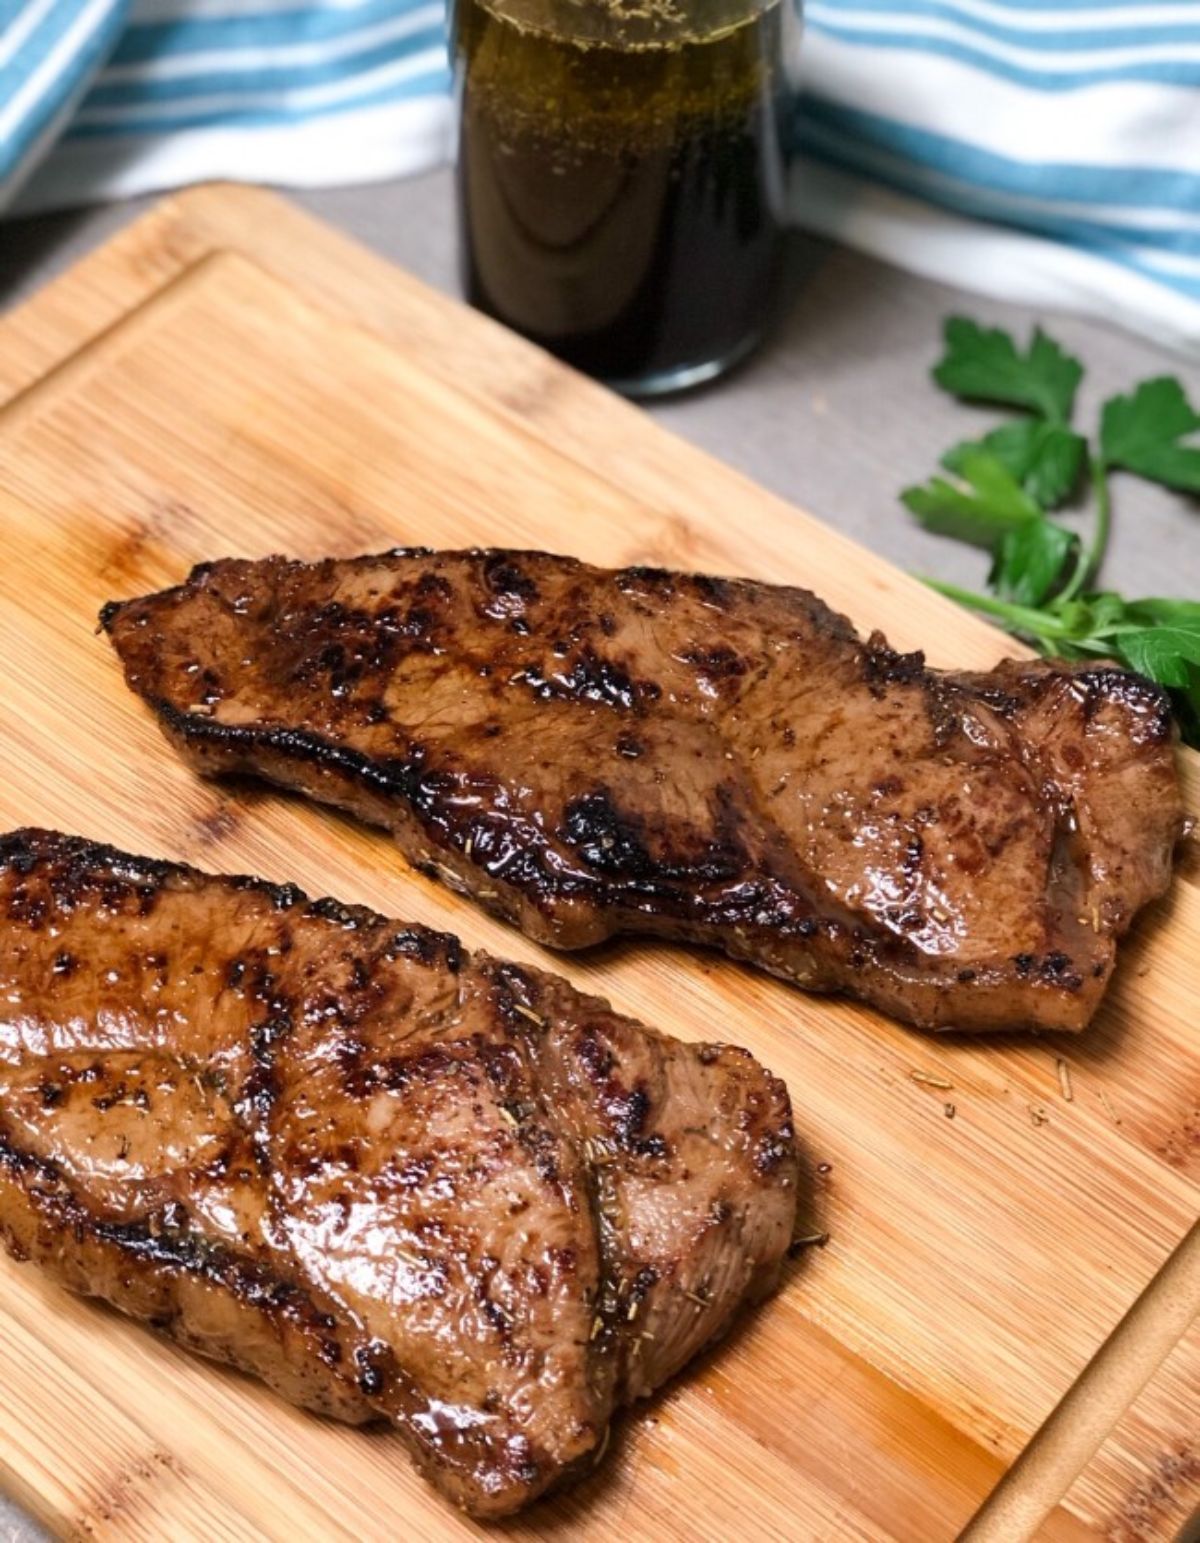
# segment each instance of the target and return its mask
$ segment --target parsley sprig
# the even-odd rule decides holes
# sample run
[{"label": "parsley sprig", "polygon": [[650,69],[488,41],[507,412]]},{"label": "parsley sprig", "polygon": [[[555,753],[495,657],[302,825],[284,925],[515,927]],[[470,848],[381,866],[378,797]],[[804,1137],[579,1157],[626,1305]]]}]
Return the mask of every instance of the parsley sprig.
[{"label": "parsley sprig", "polygon": [[[1075,401],[1084,366],[1038,327],[1024,352],[1007,332],[955,317],[945,322],[945,353],[932,373],[939,387],[958,398],[1013,408],[1020,412],[979,438],[954,445],[940,460],[945,473],[904,491],[901,499],[926,529],[983,547],[993,556],[986,595],[929,579],[941,593],[989,616],[1045,653],[1069,658],[1110,657],[1169,688],[1186,738],[1200,747],[1200,602],[1156,598],[1128,600],[1114,591],[1095,589],[1109,540],[1112,515],[1110,474],[1127,471],[1189,494],[1200,495],[1200,418],[1179,381],[1170,375],[1148,380],[1104,403],[1094,444],[1072,426]],[[1087,489],[1091,496],[1092,530],[1086,541],[1052,514]]]}]

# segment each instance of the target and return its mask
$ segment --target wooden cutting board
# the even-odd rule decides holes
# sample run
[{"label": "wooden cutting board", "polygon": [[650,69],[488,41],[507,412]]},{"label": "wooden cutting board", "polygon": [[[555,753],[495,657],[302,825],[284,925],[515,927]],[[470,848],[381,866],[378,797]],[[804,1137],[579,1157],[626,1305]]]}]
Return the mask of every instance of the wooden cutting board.
[{"label": "wooden cutting board", "polygon": [[[285,797],[200,783],[171,754],[93,630],[101,602],[178,580],[192,562],[217,555],[352,553],[407,542],[543,546],[607,564],[646,561],[802,583],[903,649],[926,645],[934,663],[989,664],[1012,645],[883,562],[660,430],[644,415],[264,193],[207,188],[170,201],[0,325],[0,659],[0,813],[6,826],[37,821],[218,870],[251,871],[456,931],[470,944],[546,965],[682,1037],[741,1041],[788,1081],[813,1178],[807,1217],[832,1240],[795,1261],[778,1297],[621,1428],[606,1463],[583,1485],[503,1531],[521,1538],[952,1539],[1082,1374],[1135,1301],[1159,1335],[1122,1348],[1135,1371],[1096,1382],[1090,1437],[1071,1470],[1041,1481],[1039,1538],[1168,1538],[1200,1498],[1200,1335],[1182,1336],[1156,1377],[1166,1311],[1155,1278],[1200,1213],[1200,1046],[1192,1003],[1200,934],[1200,863],[1189,848],[1171,896],[1138,926],[1097,1024],[1081,1039],[932,1040],[852,1005],[815,999],[711,956],[645,944],[554,958],[408,869],[385,837]],[[295,1412],[246,1379],[192,1359],[144,1331],[6,1261],[0,1269],[0,1482],[60,1533],[117,1538],[439,1538],[482,1534],[415,1479],[394,1437],[341,1429]],[[1192,809],[1200,809],[1200,769],[1184,757]]]}]

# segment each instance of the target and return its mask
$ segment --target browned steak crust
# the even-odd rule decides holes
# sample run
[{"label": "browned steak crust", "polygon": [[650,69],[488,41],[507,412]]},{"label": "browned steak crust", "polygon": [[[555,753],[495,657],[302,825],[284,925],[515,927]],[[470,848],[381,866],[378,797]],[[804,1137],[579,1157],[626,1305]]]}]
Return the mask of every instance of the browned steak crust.
[{"label": "browned steak crust", "polygon": [[249,879],[218,878],[51,833],[24,830],[0,839],[0,1234],[16,1257],[35,1259],[72,1289],[103,1298],[198,1351],[255,1373],[297,1404],[347,1420],[392,1419],[427,1477],[476,1515],[505,1515],[597,1457],[614,1407],[651,1391],[729,1324],[738,1307],[773,1287],[795,1221],[797,1162],[786,1090],[744,1051],[665,1038],[545,974],[464,952],[455,938]]},{"label": "browned steak crust", "polygon": [[924,1027],[1084,1028],[1104,992],[1120,937],[1139,908],[1165,889],[1182,817],[1167,699],[1156,686],[1108,665],[1006,662],[988,674],[941,673],[868,638],[803,590],[636,568],[610,572],[542,553],[404,551],[341,562],[223,561],[199,567],[181,587],[106,608],[102,616],[133,688],[152,705],[169,737],[205,772],[250,771],[391,828],[407,856],[552,946],[578,948],[617,933],[649,933],[710,943],[813,989],[845,991]]}]

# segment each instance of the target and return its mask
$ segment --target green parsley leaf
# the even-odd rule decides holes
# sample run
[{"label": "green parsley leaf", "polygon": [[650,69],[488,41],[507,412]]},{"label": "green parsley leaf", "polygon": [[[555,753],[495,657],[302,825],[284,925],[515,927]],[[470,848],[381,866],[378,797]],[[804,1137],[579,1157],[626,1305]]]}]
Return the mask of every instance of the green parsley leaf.
[{"label": "green parsley leaf", "polygon": [[[1131,605],[1124,598],[1115,592],[1105,591],[1089,594],[1086,599],[1063,605],[1059,608],[1060,615],[1071,625],[1079,638],[1098,637],[1102,638],[1114,629],[1131,620]],[[1141,616],[1133,620],[1145,620]]]},{"label": "green parsley leaf", "polygon": [[1151,626],[1162,624],[1200,633],[1200,602],[1169,598],[1149,598],[1122,604],[1123,619]]},{"label": "green parsley leaf", "polygon": [[[1185,741],[1200,748],[1200,601],[1155,597],[1128,601],[1116,591],[1086,592],[1105,559],[1111,528],[1110,469],[1123,468],[1177,489],[1200,494],[1200,415],[1176,378],[1166,376],[1140,383],[1129,395],[1111,398],[1102,409],[1097,448],[1068,426],[1083,367],[1038,329],[1024,355],[1007,333],[953,317],[945,325],[946,353],[934,372],[938,383],[954,395],[1024,408],[1030,413],[949,449],[940,462],[952,477],[937,476],[901,495],[926,528],[987,548],[994,557],[986,595],[931,579],[934,588],[1034,644],[1041,653],[1073,659],[1111,658],[1167,688]],[[1093,527],[1087,545],[1046,514],[1073,496],[1087,465],[1094,511]]]},{"label": "green parsley leaf", "polygon": [[1161,626],[1139,630],[1120,630],[1115,639],[1124,660],[1135,670],[1153,680],[1168,687],[1187,688],[1190,683],[1191,667],[1200,666],[1200,631]]},{"label": "green parsley leaf", "polygon": [[1184,742],[1200,746],[1200,604],[1191,601],[1159,598],[1148,598],[1125,603],[1120,621],[1106,628],[1096,651],[1106,653],[1169,690]]},{"label": "green parsley leaf", "polygon": [[995,551],[1005,535],[1032,520],[1041,519],[1041,511],[1009,471],[995,456],[974,446],[964,446],[952,469],[963,480],[958,484],[936,476],[926,484],[905,490],[900,498],[926,529]]},{"label": "green parsley leaf", "polygon": [[999,329],[985,329],[967,318],[952,317],[944,325],[946,352],[933,372],[934,379],[945,391],[960,397],[1028,408],[1055,422],[1066,423],[1071,417],[1075,394],[1084,369],[1079,361],[1066,353],[1039,328],[1035,330],[1028,352],[1021,354],[1009,333]]},{"label": "green parsley leaf", "polygon": [[1174,377],[1164,376],[1141,383],[1130,396],[1116,396],[1103,405],[1100,434],[1101,455],[1109,465],[1122,467],[1176,489],[1200,494],[1200,443],[1186,445],[1179,442],[1200,428],[1200,416],[1192,407],[1180,382]]},{"label": "green parsley leaf", "polygon": [[1077,537],[1061,525],[1039,516],[1007,534],[1002,541],[989,581],[1002,598],[1023,606],[1040,606],[1057,586],[1068,558],[1078,545]]},{"label": "green parsley leaf", "polygon": [[980,441],[963,443],[954,447],[943,457],[942,464],[956,471],[963,454],[971,449],[984,449],[996,457],[1011,473],[1033,500],[1045,511],[1059,507],[1071,494],[1077,485],[1086,454],[1086,440],[1066,426],[1035,417],[1014,420],[990,432]]}]

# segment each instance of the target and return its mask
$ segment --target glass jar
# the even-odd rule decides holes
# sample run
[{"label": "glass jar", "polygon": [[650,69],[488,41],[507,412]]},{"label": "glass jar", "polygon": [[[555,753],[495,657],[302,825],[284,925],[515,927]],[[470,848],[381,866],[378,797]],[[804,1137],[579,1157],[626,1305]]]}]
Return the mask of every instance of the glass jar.
[{"label": "glass jar", "polygon": [[789,63],[798,22],[794,0],[454,0],[453,35],[458,123],[458,192],[464,291],[470,302],[585,371],[632,395],[650,395],[710,380],[751,351],[769,324],[780,286],[785,250],[786,137],[792,90]]}]

